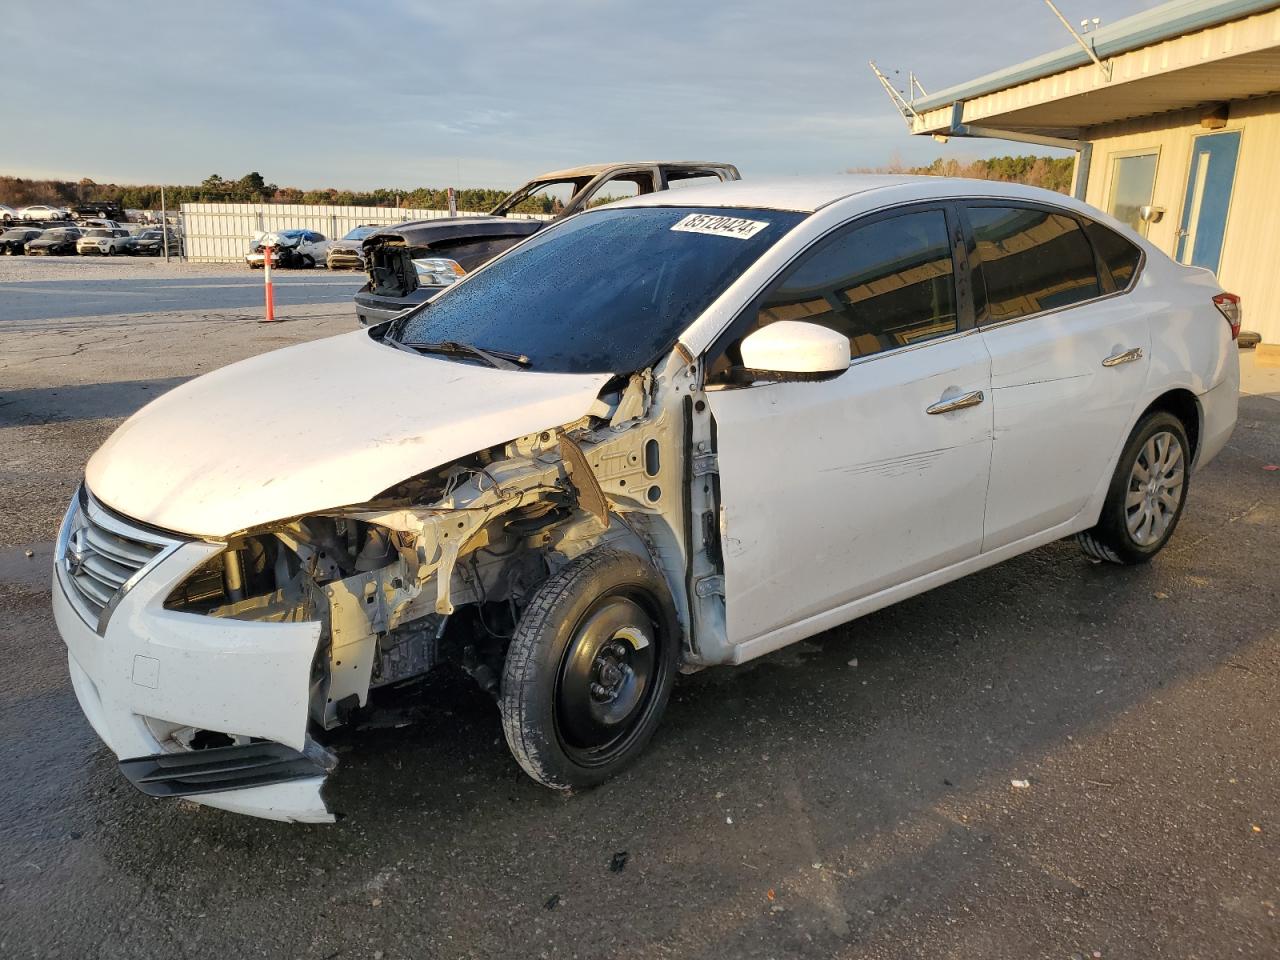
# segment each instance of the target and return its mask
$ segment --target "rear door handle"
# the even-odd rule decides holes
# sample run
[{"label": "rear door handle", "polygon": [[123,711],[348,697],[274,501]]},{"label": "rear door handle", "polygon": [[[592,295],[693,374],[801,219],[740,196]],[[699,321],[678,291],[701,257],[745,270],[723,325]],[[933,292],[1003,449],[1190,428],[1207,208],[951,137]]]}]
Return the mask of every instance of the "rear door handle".
[{"label": "rear door handle", "polygon": [[1107,357],[1102,362],[1102,366],[1109,368],[1139,360],[1143,357],[1142,347],[1135,347]]},{"label": "rear door handle", "polygon": [[947,413],[978,405],[984,402],[985,396],[982,390],[976,390],[949,399],[941,400],[926,408],[926,413],[932,415]]}]

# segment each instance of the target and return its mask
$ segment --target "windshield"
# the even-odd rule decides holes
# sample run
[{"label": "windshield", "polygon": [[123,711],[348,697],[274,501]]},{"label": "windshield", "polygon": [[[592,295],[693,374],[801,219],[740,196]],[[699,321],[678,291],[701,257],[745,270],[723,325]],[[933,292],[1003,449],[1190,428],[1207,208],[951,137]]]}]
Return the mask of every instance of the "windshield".
[{"label": "windshield", "polygon": [[542,232],[400,321],[395,338],[408,345],[459,341],[493,352],[524,356],[533,371],[575,373],[628,373],[644,368],[671,347],[682,331],[763,253],[806,216],[802,213],[752,209],[642,207],[598,210],[570,218]]},{"label": "windshield", "polygon": [[379,228],[372,226],[361,226],[353,229],[342,238],[345,240],[357,241],[362,240],[375,232]]},{"label": "windshield", "polygon": [[40,239],[59,239],[71,235],[71,231],[64,229],[52,229],[46,231],[41,235]]},{"label": "windshield", "polygon": [[1,234],[0,237],[8,239],[25,239],[30,235],[30,231],[21,229],[10,229]]},{"label": "windshield", "polygon": [[112,236],[111,230],[105,229],[92,229],[87,232],[86,236],[91,237],[108,237]]}]

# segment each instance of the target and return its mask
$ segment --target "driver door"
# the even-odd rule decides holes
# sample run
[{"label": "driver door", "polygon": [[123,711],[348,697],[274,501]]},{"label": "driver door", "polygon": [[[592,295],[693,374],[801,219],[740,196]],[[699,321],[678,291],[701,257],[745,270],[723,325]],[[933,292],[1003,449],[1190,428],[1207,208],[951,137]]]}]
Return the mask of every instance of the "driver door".
[{"label": "driver door", "polygon": [[[971,323],[968,301],[957,288],[962,235],[953,209],[941,204],[859,220],[820,241],[780,275],[711,350],[707,396],[716,428],[728,641],[742,644],[971,557],[980,552],[992,443],[989,355]],[[758,382],[736,387],[745,377],[733,368],[742,339],[765,324],[784,319],[819,323],[849,336],[852,363],[843,373],[819,382]]]}]

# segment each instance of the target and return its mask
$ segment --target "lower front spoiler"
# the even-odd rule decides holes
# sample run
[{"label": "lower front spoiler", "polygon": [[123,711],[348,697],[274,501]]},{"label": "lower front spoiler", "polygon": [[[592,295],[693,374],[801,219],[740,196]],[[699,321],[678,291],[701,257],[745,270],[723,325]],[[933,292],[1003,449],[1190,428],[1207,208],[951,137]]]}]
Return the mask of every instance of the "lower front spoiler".
[{"label": "lower front spoiler", "polygon": [[279,743],[264,741],[255,743],[160,754],[120,760],[119,767],[124,776],[144,794],[154,797],[185,797],[265,787],[296,781],[322,779],[336,767],[336,760],[331,753],[309,740],[303,753]]}]

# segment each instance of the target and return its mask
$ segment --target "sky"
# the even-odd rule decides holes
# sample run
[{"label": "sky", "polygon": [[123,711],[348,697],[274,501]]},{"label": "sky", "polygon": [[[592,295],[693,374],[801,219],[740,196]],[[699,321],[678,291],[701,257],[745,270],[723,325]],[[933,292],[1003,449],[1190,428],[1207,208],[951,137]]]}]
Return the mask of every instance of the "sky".
[{"label": "sky", "polygon": [[[151,0],[2,0],[0,48],[6,51],[0,110],[0,174],[131,183],[197,183],[214,172],[231,179],[256,169],[269,183],[306,188],[514,187],[538,172],[590,162],[694,159],[734,162],[746,176],[826,174],[891,162],[925,163],[939,156],[967,159],[1034,149],[998,141],[936,141],[910,135],[866,63],[873,58],[885,72],[914,70],[930,93],[1072,42],[1043,0],[647,0],[641,3],[604,0],[463,0],[451,4],[421,0],[272,0],[193,3]],[[1107,24],[1157,4],[1152,0],[1060,0],[1069,21],[1098,16]]]}]

